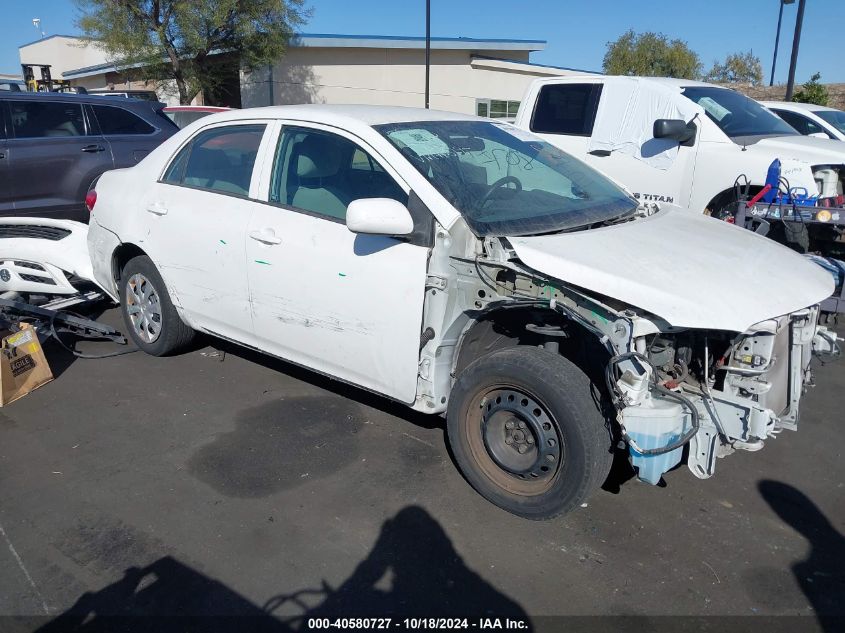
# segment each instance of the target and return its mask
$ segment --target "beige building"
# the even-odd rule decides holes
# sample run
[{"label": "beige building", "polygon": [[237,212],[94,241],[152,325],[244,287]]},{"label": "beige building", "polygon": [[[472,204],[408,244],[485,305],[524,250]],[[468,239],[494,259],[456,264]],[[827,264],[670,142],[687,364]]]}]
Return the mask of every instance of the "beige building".
[{"label": "beige building", "polygon": [[[286,55],[276,64],[248,72],[243,70],[232,82],[234,87],[228,103],[217,103],[239,107],[305,103],[343,103],[424,106],[425,82],[425,39],[421,37],[373,36],[304,33],[295,37]],[[545,49],[546,42],[539,40],[452,38],[431,39],[430,104],[431,108],[496,117],[513,117],[527,85],[535,78],[552,75],[590,74],[585,71],[532,64],[530,54]],[[90,88],[155,88],[164,102],[179,103],[173,86],[156,86],[150,82],[126,82],[125,74],[106,59],[105,53],[94,44],[73,36],[52,36],[20,47],[21,62],[52,64],[54,77],[70,80],[74,85]]]}]

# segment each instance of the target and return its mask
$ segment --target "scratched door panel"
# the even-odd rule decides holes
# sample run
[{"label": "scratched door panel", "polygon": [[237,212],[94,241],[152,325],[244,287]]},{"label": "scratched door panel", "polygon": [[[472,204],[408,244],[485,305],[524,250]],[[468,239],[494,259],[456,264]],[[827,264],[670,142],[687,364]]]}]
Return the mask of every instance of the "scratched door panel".
[{"label": "scratched door panel", "polygon": [[313,216],[286,208],[266,205],[252,215],[250,233],[269,229],[282,240],[278,245],[247,238],[246,257],[255,334],[263,348],[276,355],[407,402],[415,399],[420,336],[428,249],[383,236],[352,234],[342,222]]},{"label": "scratched door panel", "polygon": [[159,209],[149,214],[147,246],[142,245],[151,257],[162,275],[173,299],[193,327],[207,330],[248,343],[252,333],[244,254],[245,233],[249,217],[256,203],[244,198],[162,183],[155,183],[151,189],[145,208]]}]

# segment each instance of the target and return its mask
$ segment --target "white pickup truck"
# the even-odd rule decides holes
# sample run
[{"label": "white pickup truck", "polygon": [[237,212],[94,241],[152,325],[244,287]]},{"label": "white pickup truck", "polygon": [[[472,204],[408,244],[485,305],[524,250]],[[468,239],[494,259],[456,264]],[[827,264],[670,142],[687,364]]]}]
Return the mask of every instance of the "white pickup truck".
[{"label": "white pickup truck", "polygon": [[749,179],[752,195],[764,187],[769,167],[776,158],[782,162],[781,175],[790,187],[805,190],[807,194],[832,201],[842,194],[845,171],[845,144],[839,141],[803,136],[766,108],[736,91],[716,85],[683,79],[612,76],[540,78],[529,87],[516,117],[515,126],[534,133],[613,178],[642,201],[669,202],[692,210],[716,213],[734,202],[734,183],[742,173]]}]

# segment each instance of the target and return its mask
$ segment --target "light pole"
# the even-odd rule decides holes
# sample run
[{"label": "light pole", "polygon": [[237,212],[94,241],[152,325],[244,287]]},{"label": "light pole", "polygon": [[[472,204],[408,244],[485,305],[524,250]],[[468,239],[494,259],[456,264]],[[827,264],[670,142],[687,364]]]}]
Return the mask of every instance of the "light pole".
[{"label": "light pole", "polygon": [[41,30],[41,19],[39,18],[34,18],[33,17],[32,22],[33,25],[40,34],[41,38],[43,38],[46,36],[42,28]]},{"label": "light pole", "polygon": [[779,41],[783,12],[783,6],[786,4],[793,4],[795,0],[779,0],[779,14],[777,26],[776,36],[773,59],[770,82],[770,86],[773,86],[775,74],[775,70],[778,52]]},{"label": "light pole", "polygon": [[785,100],[791,102],[793,94],[795,75],[802,27],[806,0],[799,0],[793,43]]},{"label": "light pole", "polygon": [[425,56],[425,108],[429,110],[430,100],[430,0],[426,0],[426,33]]}]

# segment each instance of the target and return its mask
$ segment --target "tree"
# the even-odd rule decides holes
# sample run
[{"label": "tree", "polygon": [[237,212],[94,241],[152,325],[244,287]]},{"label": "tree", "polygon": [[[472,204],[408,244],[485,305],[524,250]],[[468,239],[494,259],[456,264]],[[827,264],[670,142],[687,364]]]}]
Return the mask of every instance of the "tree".
[{"label": "tree", "polygon": [[123,72],[133,73],[146,79],[175,81],[181,104],[188,104],[199,91],[213,92],[225,78],[243,66],[248,69],[275,61],[284,53],[295,28],[302,24],[311,13],[304,9],[304,0],[75,0],[81,14],[77,24],[87,37],[96,41]]},{"label": "tree", "polygon": [[763,79],[763,69],[759,58],[755,56],[752,51],[747,53],[736,53],[727,55],[723,64],[715,61],[713,66],[704,79],[708,81],[719,83],[745,83],[755,85],[762,83]]},{"label": "tree", "polygon": [[792,102],[807,103],[824,106],[828,104],[829,98],[829,94],[826,86],[819,81],[821,76],[820,73],[815,73],[810,79],[802,85],[802,89],[798,90],[793,96]]},{"label": "tree", "polygon": [[659,76],[695,79],[700,77],[702,67],[699,56],[683,41],[678,39],[670,40],[665,34],[650,32],[639,34],[630,29],[613,42],[608,42],[603,62],[604,73],[619,75]]}]

